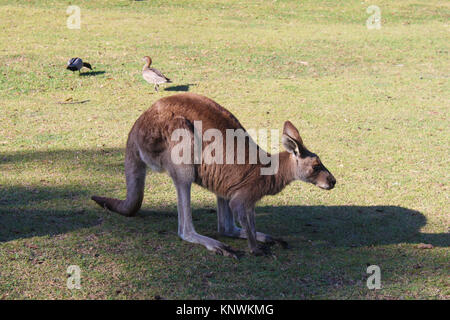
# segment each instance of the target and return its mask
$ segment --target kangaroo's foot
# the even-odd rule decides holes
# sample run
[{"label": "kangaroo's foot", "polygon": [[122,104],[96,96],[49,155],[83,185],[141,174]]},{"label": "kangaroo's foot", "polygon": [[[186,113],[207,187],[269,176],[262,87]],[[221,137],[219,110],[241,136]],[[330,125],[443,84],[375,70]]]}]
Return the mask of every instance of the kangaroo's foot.
[{"label": "kangaroo's foot", "polygon": [[182,239],[192,243],[200,244],[204,246],[209,250],[214,252],[217,254],[234,258],[238,259],[237,253],[234,249],[227,245],[221,242],[216,240],[199,234],[194,232],[188,234],[180,235]]},{"label": "kangaroo's foot", "polygon": [[[260,242],[264,243],[268,245],[278,244],[283,247],[282,248],[286,249],[290,247],[289,246],[287,242],[280,238],[275,238],[267,234],[259,232],[256,232],[256,240]],[[225,231],[220,234],[229,237],[245,239],[247,239],[247,232],[243,229],[236,227],[234,227],[234,229],[230,231]]]}]

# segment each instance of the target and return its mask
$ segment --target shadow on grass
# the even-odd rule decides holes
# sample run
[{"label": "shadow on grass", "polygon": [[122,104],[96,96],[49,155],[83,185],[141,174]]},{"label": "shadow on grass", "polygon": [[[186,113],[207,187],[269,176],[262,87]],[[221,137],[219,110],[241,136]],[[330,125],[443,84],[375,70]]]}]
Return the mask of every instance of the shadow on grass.
[{"label": "shadow on grass", "polygon": [[2,170],[2,166],[8,164],[14,164],[21,165],[33,163],[40,165],[44,164],[48,167],[57,166],[66,166],[69,168],[76,166],[81,167],[89,171],[99,171],[111,173],[123,173],[125,149],[121,148],[105,148],[101,149],[80,149],[82,150],[67,149],[44,151],[40,150],[34,151],[5,152],[0,155],[0,170]]},{"label": "shadow on grass", "polygon": [[101,75],[105,74],[105,71],[90,71],[86,72],[83,72],[78,75],[80,76],[94,76]]},{"label": "shadow on grass", "polygon": [[[429,243],[436,247],[448,247],[450,243],[449,233],[435,234],[420,233],[420,229],[426,225],[426,218],[420,212],[397,206],[284,206],[274,207],[256,207],[257,230],[278,237],[284,237],[287,241],[305,236],[312,241],[320,241],[331,247],[352,247],[371,246],[402,243]],[[95,225],[97,219],[95,213],[87,214],[79,205],[80,201],[98,208],[89,198],[94,193],[86,187],[75,186],[71,188],[63,187],[39,186],[33,187],[15,186],[4,188],[0,187],[0,241],[6,241],[33,236],[52,235]],[[175,233],[177,229],[177,216],[175,205],[173,212],[152,207],[146,201],[136,217],[121,220],[123,224],[141,226],[148,230],[152,230],[152,226],[164,222]],[[198,208],[193,208],[193,219],[198,231],[210,236],[214,236],[216,217],[215,210]],[[61,207],[66,208],[68,203],[78,203],[78,207],[63,210],[58,208],[59,202]],[[34,155],[37,159],[41,159],[43,155]],[[99,167],[99,162],[93,167]],[[65,154],[70,157],[73,153]]]},{"label": "shadow on grass", "polygon": [[187,84],[183,85],[171,86],[164,89],[164,91],[174,91],[181,92],[179,91],[185,92],[189,91],[191,85],[192,86],[196,86],[196,84]]},{"label": "shadow on grass", "polygon": [[[33,186],[11,186],[5,187],[0,185],[0,242],[29,237],[60,234],[81,228],[89,227],[95,225],[98,218],[94,213],[86,213],[79,205],[80,201],[89,199],[93,192],[86,186],[56,187],[46,185],[48,181],[42,180],[41,185]],[[98,150],[87,149],[81,150],[24,151],[5,153],[0,154],[0,170],[15,170],[19,171],[24,167],[30,166],[35,167],[45,166],[46,170],[53,171],[64,170],[69,176],[72,170],[83,171],[90,175],[98,173],[112,175],[123,175],[124,149],[118,148],[105,148]],[[74,208],[70,209],[73,203]]]},{"label": "shadow on grass", "polygon": [[[72,209],[67,209],[66,205],[89,196],[89,192],[76,188],[71,189],[52,187],[30,187],[17,186],[8,188],[0,187],[0,242],[37,236],[54,235],[65,233],[81,228],[91,227],[98,224],[98,217],[94,214],[89,214],[83,209],[79,207],[75,207]],[[53,208],[58,206],[58,202],[66,204],[60,206],[65,209]]]},{"label": "shadow on grass", "polygon": [[[239,246],[246,253],[238,263],[226,257],[216,257],[201,246],[180,241],[177,235],[177,216],[175,203],[168,208],[153,208],[151,202],[151,197],[147,192],[147,199],[136,217],[128,218],[103,210],[89,199],[93,192],[88,186],[74,186],[60,188],[48,186],[30,187],[20,186],[0,187],[0,243],[9,241],[34,237],[54,236],[101,225],[100,229],[91,232],[97,234],[103,249],[99,249],[102,255],[109,254],[127,266],[131,275],[135,275],[135,268],[150,268],[163,279],[168,270],[166,264],[158,269],[151,264],[156,260],[146,260],[157,255],[157,261],[169,261],[171,280],[162,280],[156,276],[163,295],[171,296],[168,288],[181,287],[178,297],[201,298],[207,296],[224,298],[237,297],[244,292],[249,296],[259,298],[280,298],[280,294],[293,298],[310,298],[317,294],[333,295],[330,290],[342,289],[346,296],[365,294],[354,292],[364,287],[365,275],[361,273],[370,263],[380,265],[385,271],[383,280],[387,283],[405,278],[405,271],[413,280],[415,267],[442,277],[438,270],[443,268],[441,260],[432,260],[433,255],[412,253],[404,249],[377,247],[390,244],[417,243],[429,243],[436,247],[448,247],[450,243],[449,233],[435,234],[420,233],[421,228],[426,225],[426,217],[418,211],[396,206],[267,206],[257,207],[257,230],[278,237],[282,237],[292,246],[288,251],[275,246],[272,251],[282,262],[284,270],[280,271],[280,262],[270,257],[253,257],[248,254],[246,240],[225,238],[216,234],[216,210],[209,208],[193,207],[193,216],[195,227],[200,234],[216,238],[225,243]],[[205,277],[211,277],[211,270],[215,270],[212,281],[224,283],[221,290],[202,287]],[[129,279],[132,283],[141,284],[147,282],[136,276]],[[130,245],[130,239],[136,239],[135,243],[127,249],[122,249],[117,243]],[[194,266],[199,269],[187,279],[185,273]],[[193,292],[185,289],[190,283],[199,289]],[[143,288],[141,294],[146,295],[147,291]],[[113,244],[108,238],[114,236]]]},{"label": "shadow on grass", "polygon": [[308,234],[308,239],[314,241],[323,241],[326,245],[334,247],[355,247],[405,243],[416,243],[425,242],[437,247],[450,247],[450,233],[433,234],[421,233],[420,230],[427,222],[425,215],[417,211],[397,206],[381,206],[302,206],[256,207],[257,216],[256,220],[260,231],[270,233],[276,236],[289,238]]},{"label": "shadow on grass", "polygon": [[[332,247],[345,246],[353,247],[402,243],[417,243],[424,242],[440,247],[448,247],[450,243],[449,233],[437,234],[420,233],[420,229],[427,224],[426,217],[420,212],[397,206],[381,206],[303,206],[257,207],[257,230],[287,239],[305,235],[311,240],[323,241]],[[92,203],[89,199],[92,193],[87,186],[77,186],[61,188],[49,186],[26,187],[22,186],[0,188],[0,235],[1,241],[26,237],[32,234],[41,235],[65,232],[83,226],[90,226],[92,221],[84,219],[83,215],[77,216],[76,211],[66,211],[58,209],[58,202],[72,201],[85,198],[87,203]],[[106,148],[98,150],[87,149],[79,150],[28,151],[4,153],[0,156],[0,171],[4,165],[18,164],[17,171],[23,165],[34,163],[50,167],[55,165],[55,171],[64,168],[81,168],[90,174],[102,173],[123,175],[124,148]],[[171,225],[176,233],[177,216],[176,212],[160,212],[145,203],[138,216],[139,223],[151,224],[159,220],[172,219]],[[216,229],[211,229],[211,224],[215,224],[215,215],[210,209],[194,208],[194,223],[199,225],[199,230],[210,233]],[[57,209],[44,209],[47,203]],[[58,221],[65,222],[61,225]]]}]

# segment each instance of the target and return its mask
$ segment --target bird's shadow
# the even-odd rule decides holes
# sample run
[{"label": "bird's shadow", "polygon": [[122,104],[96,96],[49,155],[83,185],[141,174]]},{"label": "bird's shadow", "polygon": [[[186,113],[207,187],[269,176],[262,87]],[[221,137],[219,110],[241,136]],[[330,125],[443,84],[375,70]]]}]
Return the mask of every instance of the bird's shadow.
[{"label": "bird's shadow", "polygon": [[85,72],[78,74],[81,76],[95,76],[105,74],[105,71],[88,71],[90,72]]},{"label": "bird's shadow", "polygon": [[181,91],[185,92],[189,91],[190,87],[191,86],[195,86],[198,84],[183,84],[185,85],[180,85],[172,86],[165,88],[164,91]]}]

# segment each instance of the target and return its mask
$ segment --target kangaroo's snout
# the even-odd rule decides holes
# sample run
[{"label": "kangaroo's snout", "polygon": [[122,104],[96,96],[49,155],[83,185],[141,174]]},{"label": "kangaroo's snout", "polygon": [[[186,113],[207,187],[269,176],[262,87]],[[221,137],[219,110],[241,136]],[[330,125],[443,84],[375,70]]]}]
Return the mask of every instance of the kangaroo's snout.
[{"label": "kangaroo's snout", "polygon": [[327,179],[328,184],[328,188],[324,188],[327,190],[329,190],[333,189],[336,183],[336,180],[334,176],[330,173],[329,177]]},{"label": "kangaroo's snout", "polygon": [[333,189],[336,184],[336,180],[330,172],[330,176],[324,181],[323,182],[317,181],[318,182],[314,184],[320,188],[320,189],[329,190]]},{"label": "kangaroo's snout", "polygon": [[313,183],[317,186],[322,189],[329,190],[333,189],[335,187],[336,181],[335,177],[325,168],[317,177]]}]

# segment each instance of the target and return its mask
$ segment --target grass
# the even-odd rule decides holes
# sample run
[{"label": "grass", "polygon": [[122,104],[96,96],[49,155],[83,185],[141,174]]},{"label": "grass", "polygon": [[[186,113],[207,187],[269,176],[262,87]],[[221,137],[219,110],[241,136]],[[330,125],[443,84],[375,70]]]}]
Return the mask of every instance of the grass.
[{"label": "grass", "polygon": [[[449,277],[449,82],[448,27],[450,5],[444,1],[268,1],[25,1],[0,1],[0,98],[0,299],[152,299],[158,296],[169,299],[450,299]],[[287,118],[297,125],[306,145],[319,155],[339,182],[330,193],[297,181],[276,196],[264,198],[257,208],[257,230],[284,237],[292,247],[289,251],[274,246],[270,257],[256,257],[247,254],[238,261],[212,254],[199,246],[189,244],[177,238],[176,194],[168,175],[148,174],[144,205],[136,218],[126,218],[101,210],[89,199],[92,194],[125,197],[123,170],[124,147],[128,131],[138,116],[157,99],[185,90],[209,96],[234,113],[246,128],[279,128]],[[193,215],[197,230],[246,251],[246,241],[218,237],[216,230],[215,195],[194,186],[193,193]],[[151,55],[156,66],[175,81],[157,94],[141,77],[142,56]],[[78,55],[95,67],[96,75],[80,76],[64,69],[67,59]],[[81,6],[81,30],[66,28],[66,9],[69,4]],[[382,29],[367,30],[367,6],[377,4],[382,11]],[[366,289],[367,265],[381,266],[381,290]],[[67,266],[78,265],[81,269],[81,290],[66,289]],[[433,249],[419,249],[418,243],[433,244]],[[66,101],[89,101],[82,104],[57,104]]]}]

